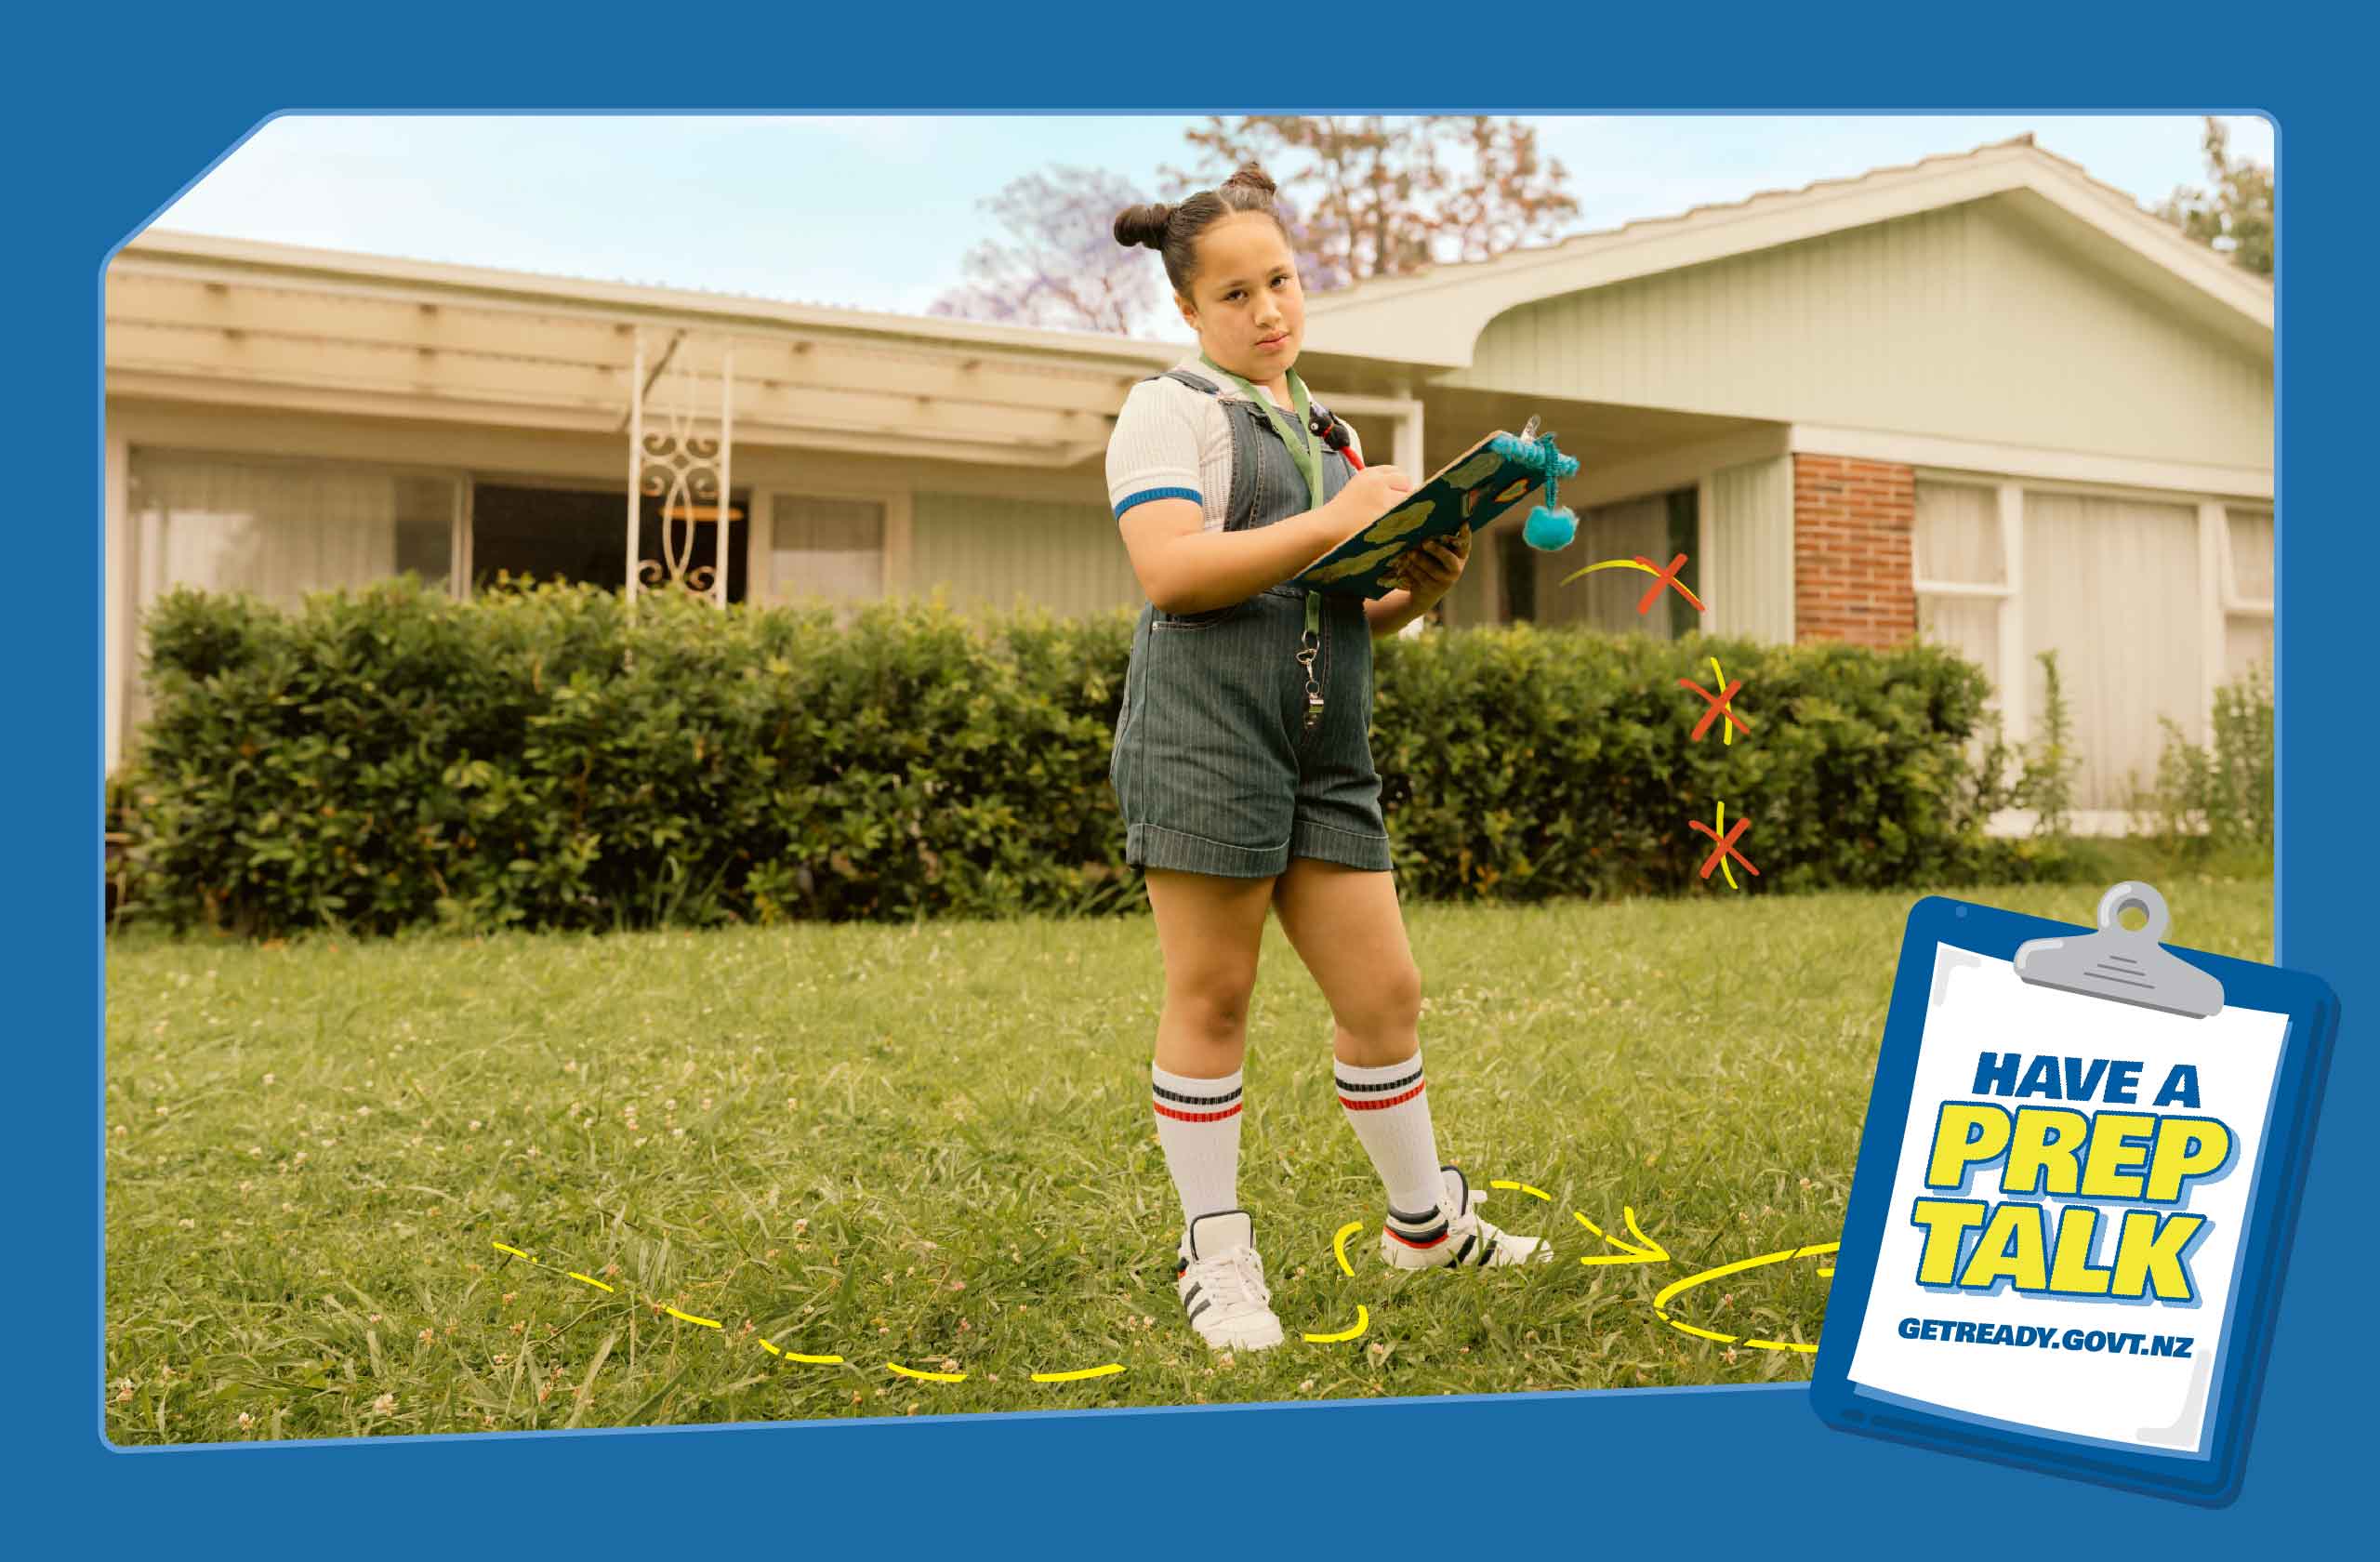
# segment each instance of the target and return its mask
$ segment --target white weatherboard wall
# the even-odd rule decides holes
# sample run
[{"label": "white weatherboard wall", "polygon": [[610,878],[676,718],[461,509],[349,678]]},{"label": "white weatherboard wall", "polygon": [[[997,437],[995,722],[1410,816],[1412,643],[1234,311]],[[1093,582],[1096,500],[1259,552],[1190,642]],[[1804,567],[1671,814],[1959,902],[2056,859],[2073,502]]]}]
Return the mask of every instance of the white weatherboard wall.
[{"label": "white weatherboard wall", "polygon": [[2269,470],[2274,454],[2272,360],[2224,339],[2051,240],[2039,229],[1982,200],[1528,304],[1497,316],[1480,335],[1472,366],[1446,378],[1448,386],[1884,430],[2217,467]]},{"label": "white weatherboard wall", "polygon": [[1141,606],[1145,601],[1111,511],[1104,505],[922,492],[916,496],[910,589],[922,597],[941,586],[955,606],[1006,612],[1022,599],[1062,617]]},{"label": "white weatherboard wall", "polygon": [[1712,632],[1791,645],[1796,638],[1792,457],[1781,457],[1719,469],[1707,483],[1702,531],[1707,540],[1703,560]]}]

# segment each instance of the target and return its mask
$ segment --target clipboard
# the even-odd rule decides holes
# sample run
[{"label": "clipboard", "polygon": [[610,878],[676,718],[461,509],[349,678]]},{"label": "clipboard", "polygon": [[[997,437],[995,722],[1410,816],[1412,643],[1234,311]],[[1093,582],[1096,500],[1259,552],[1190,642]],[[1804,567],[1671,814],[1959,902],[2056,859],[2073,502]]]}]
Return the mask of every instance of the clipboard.
[{"label": "clipboard", "polygon": [[1537,490],[1577,473],[1579,462],[1553,448],[1550,436],[1540,440],[1534,417],[1518,436],[1500,430],[1484,436],[1417,487],[1380,520],[1323,555],[1290,581],[1327,594],[1350,594],[1377,599],[1404,585],[1401,570],[1408,556],[1426,542],[1449,536],[1468,524],[1475,540],[1493,522]]},{"label": "clipboard", "polygon": [[[1908,920],[1812,1384],[1813,1408],[1831,1427],[2207,1505],[2229,1503],[2239,1491],[2338,1016],[2336,994],[2314,975],[2164,945],[2171,913],[2153,886],[2126,880],[2102,896],[2094,930],[1935,896],[1919,901]],[[2127,931],[2121,917],[2136,908],[2147,925]]]}]

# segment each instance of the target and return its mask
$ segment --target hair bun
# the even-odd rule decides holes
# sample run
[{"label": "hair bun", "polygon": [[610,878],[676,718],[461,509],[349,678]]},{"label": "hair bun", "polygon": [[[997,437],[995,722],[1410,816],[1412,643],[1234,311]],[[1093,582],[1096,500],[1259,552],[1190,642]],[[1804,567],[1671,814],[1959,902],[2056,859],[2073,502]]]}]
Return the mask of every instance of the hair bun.
[{"label": "hair bun", "polygon": [[1161,248],[1168,225],[1175,208],[1169,204],[1140,205],[1128,208],[1117,216],[1113,226],[1114,238],[1122,245]]},{"label": "hair bun", "polygon": [[1258,162],[1250,161],[1241,165],[1225,182],[1225,188],[1235,186],[1252,187],[1268,195],[1277,193],[1277,186]]}]

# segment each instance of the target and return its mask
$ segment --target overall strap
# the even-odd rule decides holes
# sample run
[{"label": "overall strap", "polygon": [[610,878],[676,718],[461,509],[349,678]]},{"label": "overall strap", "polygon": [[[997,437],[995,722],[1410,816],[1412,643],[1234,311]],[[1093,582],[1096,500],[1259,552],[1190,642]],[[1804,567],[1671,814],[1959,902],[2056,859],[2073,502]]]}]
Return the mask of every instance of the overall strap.
[{"label": "overall strap", "polygon": [[[1312,430],[1311,401],[1302,378],[1292,370],[1285,372],[1293,404],[1293,412],[1285,412],[1269,396],[1202,353],[1201,361],[1234,384],[1271,419],[1305,481],[1312,509],[1320,510],[1325,502],[1325,485],[1322,473],[1320,442]],[[1320,595],[1309,588],[1304,605],[1305,632],[1311,637],[1319,631],[1321,610]]]},{"label": "overall strap", "polygon": [[1302,378],[1291,369],[1286,375],[1294,410],[1286,412],[1247,380],[1202,356],[1202,362],[1227,379],[1272,420],[1305,480],[1312,508],[1319,509],[1324,501],[1320,444],[1311,428],[1311,402]]},{"label": "overall strap", "polygon": [[1158,379],[1170,379],[1210,396],[1220,396],[1220,386],[1184,370],[1177,368],[1155,377],[1150,377],[1150,382]]}]

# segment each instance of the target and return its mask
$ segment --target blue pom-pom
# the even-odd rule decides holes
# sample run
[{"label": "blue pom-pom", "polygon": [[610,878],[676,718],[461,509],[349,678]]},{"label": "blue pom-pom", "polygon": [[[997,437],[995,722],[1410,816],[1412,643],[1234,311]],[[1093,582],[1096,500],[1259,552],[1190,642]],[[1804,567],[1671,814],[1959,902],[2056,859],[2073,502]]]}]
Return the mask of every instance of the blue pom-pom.
[{"label": "blue pom-pom", "polygon": [[1543,551],[1556,551],[1569,545],[1576,536],[1577,517],[1568,507],[1548,508],[1540,504],[1532,510],[1525,527],[1525,541],[1531,547]]}]

